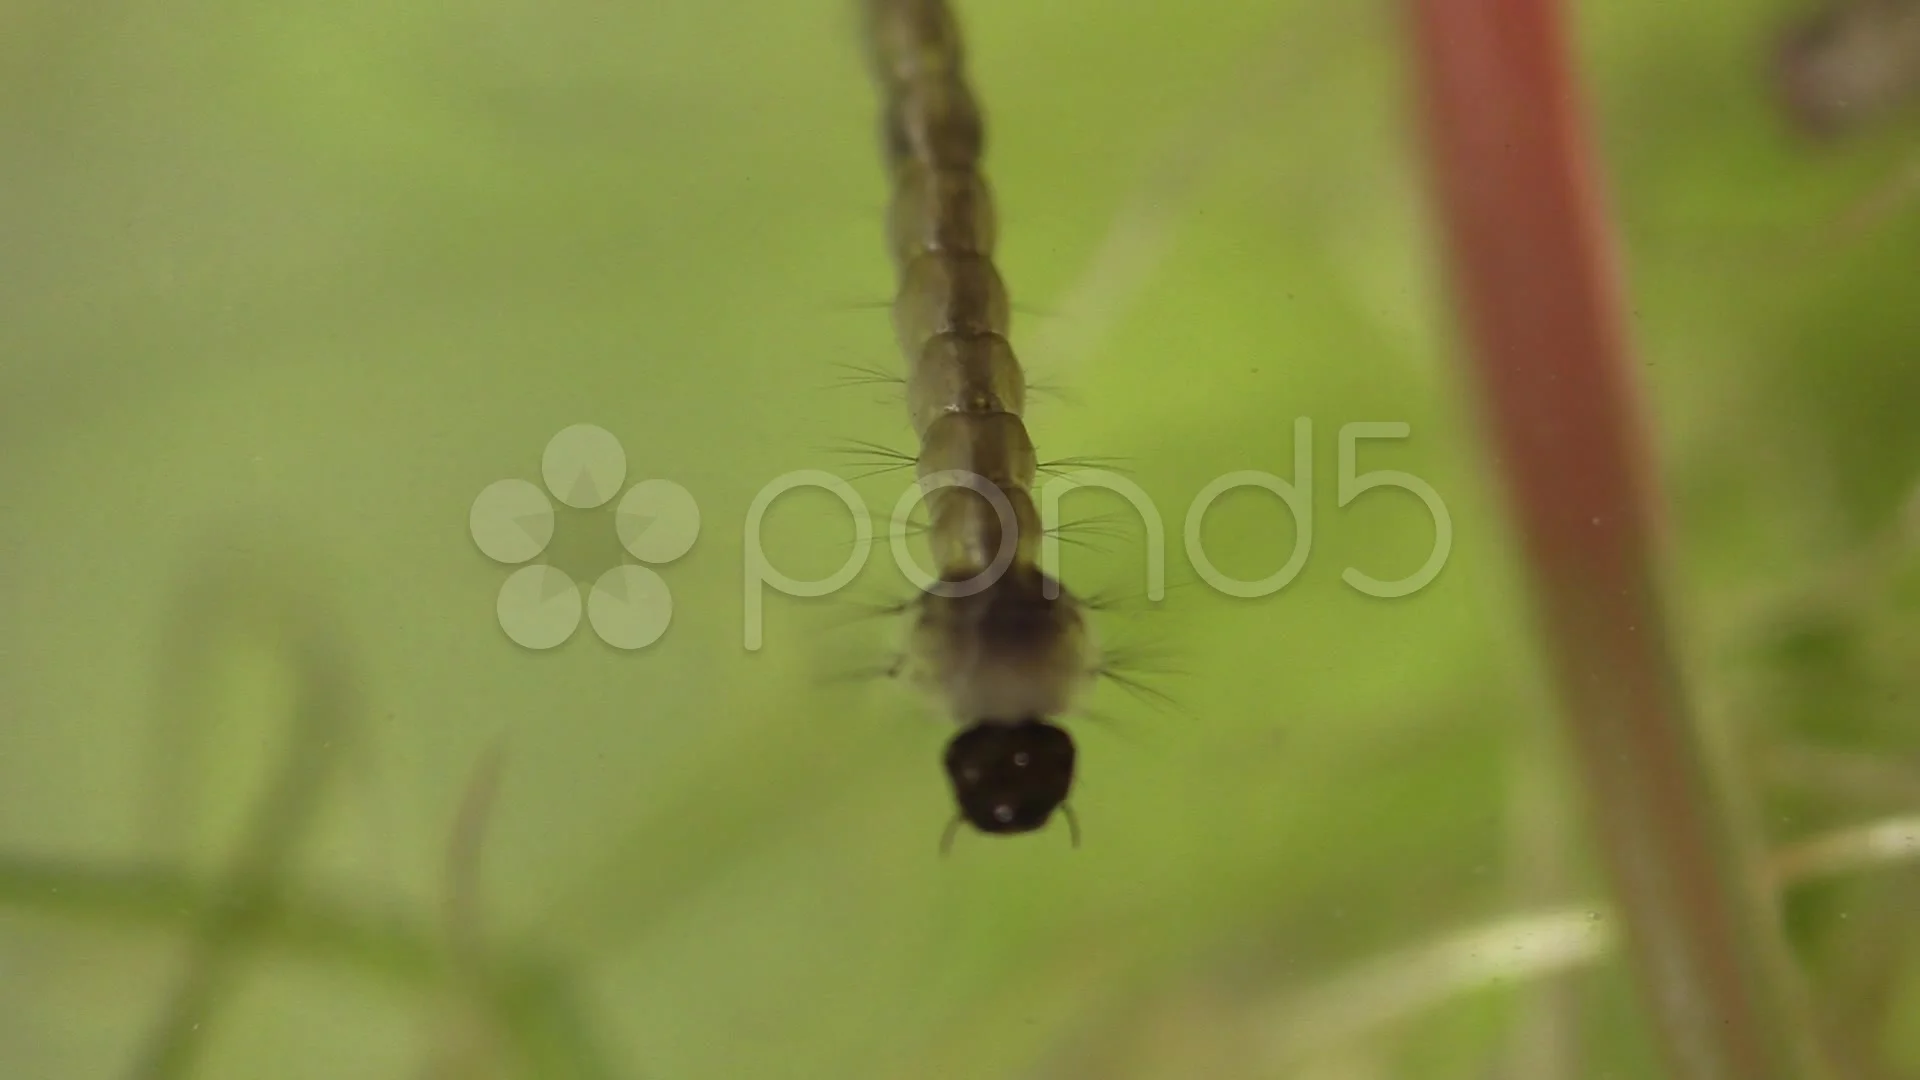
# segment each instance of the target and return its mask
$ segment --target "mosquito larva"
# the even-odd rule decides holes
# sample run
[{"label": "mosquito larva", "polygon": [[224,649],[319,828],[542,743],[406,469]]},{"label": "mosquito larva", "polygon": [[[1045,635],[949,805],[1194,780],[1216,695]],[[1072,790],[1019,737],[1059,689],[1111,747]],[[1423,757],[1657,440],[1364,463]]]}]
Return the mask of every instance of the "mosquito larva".
[{"label": "mosquito larva", "polygon": [[1039,567],[1042,530],[1032,491],[1039,463],[1022,417],[1027,386],[1009,339],[1009,298],[992,258],[996,232],[991,192],[980,170],[984,137],[982,115],[967,84],[958,29],[945,0],[863,0],[867,47],[882,106],[881,138],[892,186],[887,238],[899,280],[892,310],[895,337],[907,364],[906,396],[919,447],[913,460],[924,491],[938,579],[915,600],[905,653],[895,669],[941,703],[961,729],[947,745],[944,764],[961,819],[986,834],[1036,831],[1065,807],[1074,779],[1076,745],[1058,722],[1100,670],[1080,603]]}]

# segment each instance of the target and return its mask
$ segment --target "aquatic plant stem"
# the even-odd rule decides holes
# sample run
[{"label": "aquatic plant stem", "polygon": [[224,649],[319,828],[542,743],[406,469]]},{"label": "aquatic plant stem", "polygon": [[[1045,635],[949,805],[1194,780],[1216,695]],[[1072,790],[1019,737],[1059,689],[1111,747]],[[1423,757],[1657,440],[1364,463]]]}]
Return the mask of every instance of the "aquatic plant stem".
[{"label": "aquatic plant stem", "polygon": [[1662,611],[1653,507],[1617,270],[1562,21],[1556,0],[1409,0],[1406,9],[1414,49],[1415,81],[1446,261],[1465,338],[1462,359],[1510,505],[1566,730],[1640,984],[1674,1076],[1687,1080],[1796,1080],[1827,1075],[1747,837],[1717,789]]},{"label": "aquatic plant stem", "polygon": [[[1364,1043],[1425,1010],[1470,993],[1519,987],[1531,995],[1539,989],[1537,981],[1583,969],[1615,954],[1617,917],[1598,898],[1587,901],[1518,911],[1359,962],[1343,972],[1306,989],[1261,1000],[1247,1006],[1248,1026],[1259,1032],[1264,1066],[1277,1071],[1296,1068],[1355,1043]],[[1907,815],[1864,822],[1794,842],[1772,854],[1766,865],[1780,890],[1920,862],[1920,816]]]}]

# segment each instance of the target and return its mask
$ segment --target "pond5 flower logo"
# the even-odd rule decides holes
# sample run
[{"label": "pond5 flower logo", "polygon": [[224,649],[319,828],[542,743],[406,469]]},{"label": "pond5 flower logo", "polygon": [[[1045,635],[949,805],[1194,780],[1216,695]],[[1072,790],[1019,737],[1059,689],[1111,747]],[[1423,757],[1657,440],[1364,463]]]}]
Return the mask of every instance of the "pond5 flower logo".
[{"label": "pond5 flower logo", "polygon": [[[574,636],[584,614],[599,638],[615,648],[637,651],[663,636],[672,617],[672,596],[665,581],[645,564],[663,565],[684,556],[698,536],[701,516],[688,490],[670,480],[647,478],[627,489],[611,513],[613,528],[582,532],[579,519],[560,530],[561,518],[607,517],[597,511],[611,503],[627,477],[627,460],[618,439],[603,428],[583,423],[561,431],[549,441],[542,458],[543,487],[519,478],[498,481],[483,489],[470,507],[470,534],[481,552],[498,563],[519,566],[501,586],[495,606],[499,625],[511,640],[528,649],[552,649]],[[580,580],[592,581],[583,604]],[[571,510],[557,511],[548,494]]]}]

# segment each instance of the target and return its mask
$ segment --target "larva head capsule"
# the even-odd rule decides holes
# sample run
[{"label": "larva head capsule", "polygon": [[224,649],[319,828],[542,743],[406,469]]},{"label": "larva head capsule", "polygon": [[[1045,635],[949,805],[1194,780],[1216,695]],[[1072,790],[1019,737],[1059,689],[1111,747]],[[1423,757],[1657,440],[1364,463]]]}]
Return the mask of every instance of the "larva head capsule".
[{"label": "larva head capsule", "polygon": [[962,818],[979,831],[991,834],[1018,834],[1039,829],[1064,805],[1072,785],[1076,754],[1074,743],[1062,728],[1037,718],[1012,722],[982,721],[963,730],[949,742],[945,755],[945,765]]}]

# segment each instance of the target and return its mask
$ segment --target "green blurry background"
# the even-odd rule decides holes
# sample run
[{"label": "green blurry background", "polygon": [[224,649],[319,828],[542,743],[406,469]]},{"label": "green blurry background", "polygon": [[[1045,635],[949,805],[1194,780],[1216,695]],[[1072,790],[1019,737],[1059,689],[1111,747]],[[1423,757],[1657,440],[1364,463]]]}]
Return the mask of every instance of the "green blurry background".
[{"label": "green blurry background", "polygon": [[[1239,601],[1190,585],[1102,616],[1101,633],[1166,658],[1144,676],[1171,704],[1104,687],[1081,726],[1080,851],[1061,831],[937,848],[950,809],[937,759],[948,733],[921,702],[847,674],[882,661],[899,627],[860,606],[905,595],[880,546],[857,586],[826,599],[770,598],[761,651],[742,648],[743,524],[756,491],[793,469],[860,471],[822,448],[856,439],[911,446],[904,410],[885,387],[835,388],[843,363],[894,369],[875,114],[849,9],[834,3],[281,3],[18,0],[0,9],[0,595],[0,1076],[30,1080],[137,1075],[181,1007],[192,1077],[1518,1077],[1655,1075],[1647,1025],[1611,958],[1559,984],[1508,978],[1308,1054],[1279,1036],[1348,966],[1491,918],[1597,897],[1491,482],[1449,359],[1391,8],[1297,3],[962,3],[1023,358],[1057,393],[1031,409],[1042,456],[1117,456],[1162,508],[1174,581],[1194,579],[1177,543],[1186,503],[1213,477],[1242,468],[1291,474],[1293,419],[1313,421],[1312,558],[1278,596]],[[1791,137],[1765,94],[1766,50],[1800,4],[1615,1],[1578,12],[1672,512],[1677,612],[1705,714],[1732,735],[1774,841],[1912,807],[1915,576],[1902,514],[1920,467],[1920,209],[1896,209],[1844,235],[1832,223],[1920,151],[1911,123],[1824,148]],[[493,619],[502,569],[468,540],[467,507],[492,480],[538,476],[545,441],[572,423],[599,423],[623,441],[631,471],[685,484],[703,510],[700,541],[669,568],[675,622],[653,648],[621,654],[583,630],[551,653],[519,650]],[[1831,1023],[1897,1076],[1920,1071],[1920,985],[1910,869],[1795,892],[1788,914]],[[1336,505],[1336,431],[1351,421],[1406,421],[1410,440],[1363,444],[1360,467],[1411,470],[1442,493],[1456,532],[1446,571],[1415,597],[1373,600],[1341,583],[1345,566],[1396,579],[1420,565],[1434,534],[1417,500],[1380,492]],[[785,574],[826,577],[856,543],[847,511],[816,490],[777,503],[762,542]],[[1222,571],[1256,579],[1286,560],[1296,528],[1274,499],[1243,492],[1217,504],[1203,535]],[[1064,575],[1080,591],[1142,589],[1146,541],[1129,517],[1123,535],[1066,551]],[[562,511],[556,551],[593,573],[618,559],[605,513]],[[449,890],[473,913],[481,943],[450,946]],[[259,902],[233,919],[200,902],[236,883]],[[904,477],[858,484],[882,520]],[[454,882],[463,837],[482,851],[469,888]]]}]

